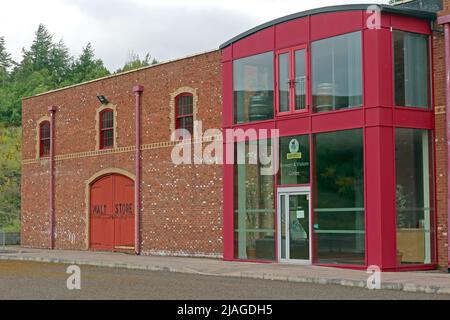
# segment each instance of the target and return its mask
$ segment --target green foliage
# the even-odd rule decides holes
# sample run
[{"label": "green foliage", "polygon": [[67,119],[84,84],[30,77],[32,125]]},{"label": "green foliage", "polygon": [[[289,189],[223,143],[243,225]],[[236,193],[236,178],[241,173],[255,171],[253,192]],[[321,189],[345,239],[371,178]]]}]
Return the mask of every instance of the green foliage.
[{"label": "green foliage", "polygon": [[135,70],[144,67],[157,64],[159,62],[154,58],[152,59],[151,55],[147,53],[144,58],[144,59],[141,60],[139,55],[133,52],[130,52],[128,59],[124,66],[116,71],[116,74],[129,71]]},{"label": "green foliage", "polygon": [[21,158],[20,154],[21,142],[21,128],[15,127],[8,127],[0,126],[0,227],[11,226],[18,223],[20,216],[20,198]]},{"label": "green foliage", "polygon": [[28,61],[27,57],[32,62],[33,70],[37,70],[48,69],[50,65],[50,54],[54,46],[53,43],[53,38],[43,24],[40,24],[35,34],[35,38],[33,42],[29,51],[24,51],[24,58]]},{"label": "green foliage", "polygon": [[111,74],[104,65],[102,60],[95,58],[94,50],[89,42],[83,50],[81,55],[76,59],[75,63],[71,66],[71,71],[66,80],[63,86],[92,80],[100,78]]},{"label": "green foliage", "polygon": [[51,73],[53,81],[56,86],[61,86],[65,80],[71,73],[71,67],[73,59],[70,55],[68,49],[62,39],[58,44],[54,44],[49,54],[49,69]]},{"label": "green foliage", "polygon": [[13,62],[10,55],[6,50],[4,37],[0,37],[0,88],[4,87],[9,79],[9,69],[13,66]]},{"label": "green foliage", "polygon": [[2,231],[8,233],[20,232],[21,228],[21,224],[20,219],[16,219],[11,223],[2,228]]},{"label": "green foliage", "polygon": [[31,96],[51,90],[87,81],[106,76],[110,74],[101,59],[95,58],[94,50],[91,44],[87,45],[80,56],[76,58],[72,57],[63,40],[55,43],[52,36],[45,26],[41,24],[36,31],[34,39],[29,49],[23,49],[20,63],[14,62],[6,50],[4,37],[0,37],[0,123],[16,126],[21,125],[21,106],[23,98]]}]

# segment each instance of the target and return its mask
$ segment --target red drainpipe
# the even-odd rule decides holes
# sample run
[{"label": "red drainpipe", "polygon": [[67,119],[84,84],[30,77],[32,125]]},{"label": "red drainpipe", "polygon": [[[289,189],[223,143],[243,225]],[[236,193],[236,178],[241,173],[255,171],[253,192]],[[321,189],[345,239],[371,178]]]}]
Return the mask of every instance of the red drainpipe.
[{"label": "red drainpipe", "polygon": [[54,167],[55,169],[54,160],[54,135],[55,131],[54,129],[55,119],[55,115],[57,108],[54,106],[49,106],[48,110],[50,113],[50,152],[49,159],[50,169],[49,196],[49,207],[50,211],[49,214],[49,247],[52,251],[54,248],[54,243],[55,221],[55,176]]},{"label": "red drainpipe", "polygon": [[[446,106],[447,114],[446,112],[447,118],[447,144],[450,140],[450,16],[446,16],[449,21],[445,25],[445,40],[446,74]],[[447,175],[449,183],[448,184],[448,200],[447,198],[448,204],[448,222],[447,226],[448,242],[448,267],[450,270],[450,233],[449,229],[450,225],[450,152],[448,149],[448,168]]]},{"label": "red drainpipe", "polygon": [[135,254],[140,256],[141,250],[140,242],[141,240],[140,234],[141,206],[141,123],[140,119],[141,101],[141,96],[144,90],[144,86],[138,85],[132,88],[135,95],[135,161],[135,224]]},{"label": "red drainpipe", "polygon": [[444,26],[445,39],[444,40],[445,53],[446,75],[446,107],[447,137],[447,142],[448,146],[447,155],[448,164],[447,173],[447,182],[448,190],[447,197],[448,205],[447,209],[448,221],[447,229],[448,239],[448,267],[450,272],[450,229],[449,231],[450,223],[450,14],[446,15],[438,18],[438,23]]}]

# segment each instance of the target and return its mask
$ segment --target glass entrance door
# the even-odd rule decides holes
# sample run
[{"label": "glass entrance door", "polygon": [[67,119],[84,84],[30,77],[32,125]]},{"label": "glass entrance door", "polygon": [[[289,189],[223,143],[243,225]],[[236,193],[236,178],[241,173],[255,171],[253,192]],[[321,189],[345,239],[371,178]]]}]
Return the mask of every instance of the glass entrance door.
[{"label": "glass entrance door", "polygon": [[311,233],[310,216],[310,193],[309,189],[296,188],[292,188],[287,190],[279,190],[278,197],[278,253],[280,262],[287,262],[309,264],[311,263],[311,244],[310,237]]}]

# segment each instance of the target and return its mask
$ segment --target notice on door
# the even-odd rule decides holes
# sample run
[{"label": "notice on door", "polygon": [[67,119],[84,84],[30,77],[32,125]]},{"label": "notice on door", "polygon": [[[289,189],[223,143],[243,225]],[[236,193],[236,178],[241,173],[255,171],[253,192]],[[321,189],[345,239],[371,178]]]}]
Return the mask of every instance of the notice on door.
[{"label": "notice on door", "polygon": [[301,210],[300,210],[298,211],[297,212],[297,219],[304,219],[305,217],[305,211]]}]

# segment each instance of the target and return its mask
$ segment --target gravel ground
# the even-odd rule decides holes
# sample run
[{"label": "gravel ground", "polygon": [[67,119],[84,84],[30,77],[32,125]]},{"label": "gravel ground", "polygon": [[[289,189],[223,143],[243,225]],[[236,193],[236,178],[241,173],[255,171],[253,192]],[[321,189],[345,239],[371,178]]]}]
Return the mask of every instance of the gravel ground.
[{"label": "gravel ground", "polygon": [[339,286],[296,283],[277,281],[259,280],[170,273],[81,266],[81,290],[69,291],[66,286],[66,282],[69,276],[66,272],[68,265],[27,262],[0,261],[0,300],[24,299],[121,299],[196,300],[200,299],[215,300],[228,300],[232,299],[243,300],[249,299],[256,300],[299,300],[310,299],[315,300],[330,299],[334,300],[345,299],[374,299],[401,300],[408,299],[431,300],[443,299],[450,300],[450,296],[401,292],[402,291],[372,291],[364,289]]}]

